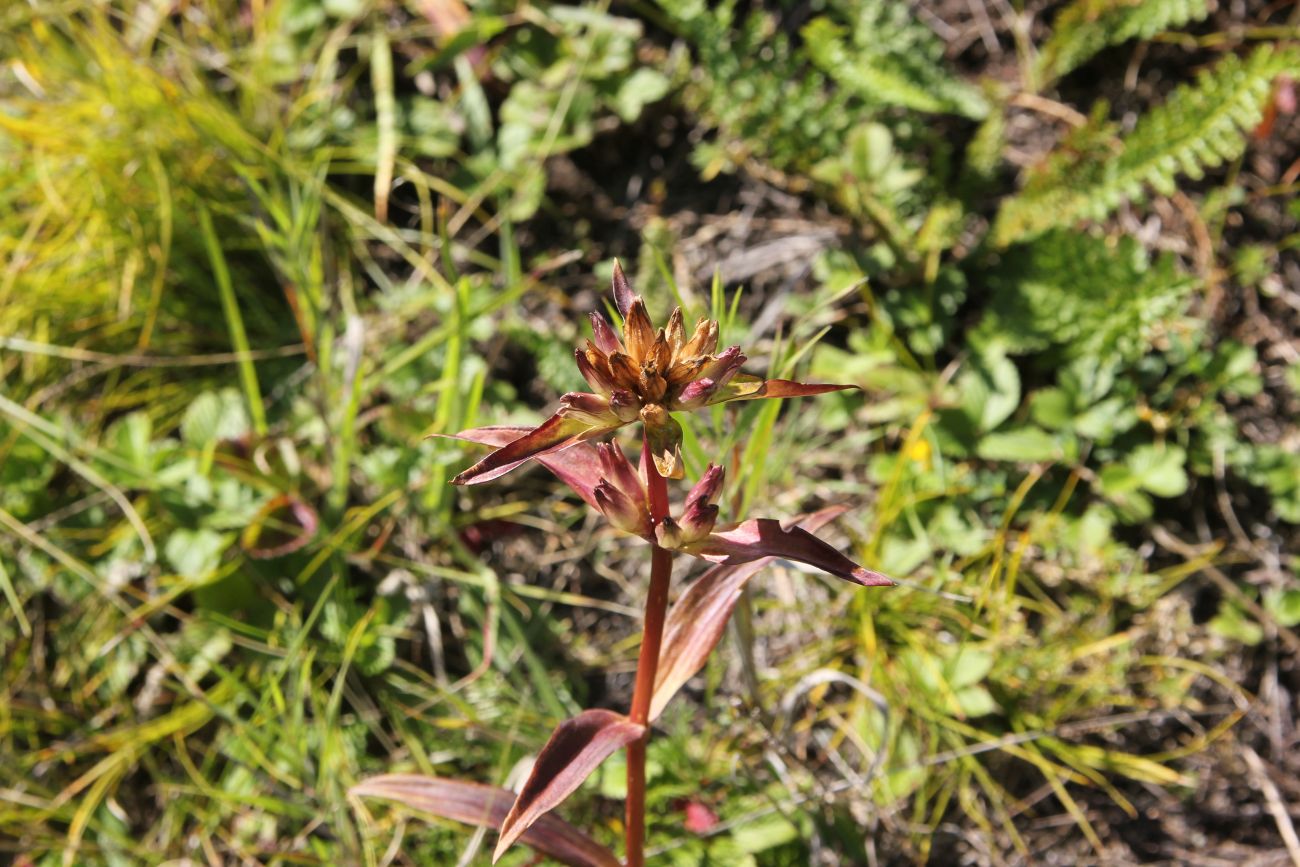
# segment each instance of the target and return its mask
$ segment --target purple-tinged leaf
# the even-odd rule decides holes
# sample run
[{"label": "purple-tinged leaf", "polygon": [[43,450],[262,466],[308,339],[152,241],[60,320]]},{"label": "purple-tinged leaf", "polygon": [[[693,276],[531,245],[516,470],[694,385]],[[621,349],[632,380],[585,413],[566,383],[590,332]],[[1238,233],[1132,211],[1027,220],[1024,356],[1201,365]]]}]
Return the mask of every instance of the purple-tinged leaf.
[{"label": "purple-tinged leaf", "polygon": [[[709,569],[683,592],[667,615],[649,718],[654,721],[680,689],[703,668],[709,656],[719,642],[745,586],[754,576],[775,561],[777,557],[763,557],[737,566],[719,565]],[[843,505],[823,509],[794,522],[798,527],[814,532],[848,510]]]},{"label": "purple-tinged leaf", "polygon": [[[376,797],[394,801],[412,809],[448,819],[491,829],[500,828],[516,795],[507,789],[475,783],[414,774],[386,774],[365,780],[350,789],[350,794],[360,797]],[[620,861],[613,853],[584,833],[556,817],[543,816],[521,836],[521,841],[541,853],[571,867],[619,867]]]},{"label": "purple-tinged leaf", "polygon": [[609,710],[587,710],[559,725],[539,754],[528,778],[501,826],[501,835],[493,855],[493,863],[544,814],[560,804],[610,755],[643,735],[646,729],[622,715]]},{"label": "purple-tinged leaf", "polygon": [[750,519],[728,530],[714,532],[704,539],[685,545],[683,551],[713,562],[735,565],[766,556],[778,557],[808,564],[837,577],[862,586],[894,586],[895,582],[886,576],[861,567],[833,547],[799,527],[784,528],[779,521],[772,519]]},{"label": "purple-tinged leaf", "polygon": [[558,413],[522,436],[499,448],[453,479],[453,484],[461,485],[480,484],[497,478],[507,473],[526,461],[544,454],[552,453],[572,445],[601,435],[615,428],[617,424],[607,427],[593,426],[581,420],[561,417]]},{"label": "purple-tinged leaf", "polygon": [[[578,442],[566,448],[538,456],[534,459],[549,470],[594,508],[599,508],[593,492],[601,478],[599,457],[596,446],[588,442]],[[455,433],[452,438],[499,447],[508,445],[534,429],[518,426],[488,426]]]},{"label": "purple-tinged leaf", "polygon": [[618,260],[614,260],[613,270],[612,287],[616,305],[621,315],[626,318],[636,296],[627,279]]}]

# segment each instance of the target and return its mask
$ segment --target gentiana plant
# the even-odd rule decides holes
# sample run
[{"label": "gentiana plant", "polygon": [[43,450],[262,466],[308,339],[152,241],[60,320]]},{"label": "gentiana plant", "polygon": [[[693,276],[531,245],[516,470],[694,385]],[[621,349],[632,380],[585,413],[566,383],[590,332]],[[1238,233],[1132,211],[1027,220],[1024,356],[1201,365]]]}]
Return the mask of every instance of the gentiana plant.
[{"label": "gentiana plant", "polygon": [[[542,749],[519,793],[484,785],[418,775],[392,774],[370,778],[352,789],[356,795],[388,798],[435,815],[500,830],[493,863],[517,840],[565,864],[639,867],[644,863],[645,759],[651,725],[678,690],[701,669],[719,640],[748,580],[776,559],[798,561],[860,586],[892,586],[891,578],[863,568],[812,533],[845,510],[834,507],[789,523],[763,517],[720,527],[717,504],[725,482],[723,467],[710,465],[674,512],[669,502],[668,479],[683,479],[682,428],[671,414],[729,401],[816,395],[853,386],[759,379],[739,372],[747,358],[736,345],[717,353],[718,323],[702,318],[687,338],[680,308],[674,310],[666,327],[656,330],[616,261],[613,278],[613,296],[624,321],[622,341],[602,315],[592,313],[593,338],[575,352],[576,364],[593,391],[563,395],[557,412],[535,428],[496,426],[463,431],[458,438],[494,447],[493,451],[453,480],[458,485],[488,482],[533,459],[547,468],[620,531],[642,538],[651,549],[651,569],[633,697],[627,714],[592,708],[560,724]],[[580,831],[548,815],[608,757],[621,748],[627,751],[625,862]],[[669,611],[669,588],[674,556],[684,554],[712,564],[680,596]],[[640,461],[634,466],[616,441],[594,442],[638,421],[642,426]]]}]

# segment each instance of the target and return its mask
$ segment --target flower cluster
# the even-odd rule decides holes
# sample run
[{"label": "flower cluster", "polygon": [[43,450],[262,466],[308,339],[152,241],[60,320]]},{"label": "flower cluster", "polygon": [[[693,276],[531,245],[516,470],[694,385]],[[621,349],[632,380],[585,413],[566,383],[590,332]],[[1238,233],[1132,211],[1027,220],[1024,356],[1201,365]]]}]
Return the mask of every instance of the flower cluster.
[{"label": "flower cluster", "polygon": [[687,339],[681,309],[675,307],[665,328],[654,329],[642,298],[633,293],[617,261],[613,278],[614,301],[624,320],[622,341],[602,314],[591,313],[593,339],[574,351],[578,369],[594,391],[564,394],[557,412],[539,426],[500,448],[453,479],[455,485],[477,484],[497,478],[532,458],[600,437],[640,419],[658,472],[665,478],[680,479],[683,474],[681,455],[682,428],[670,413],[693,410],[727,401],[814,395],[853,387],[763,379],[739,373],[747,358],[736,345],[716,354],[719,330],[717,321],[701,318]]}]

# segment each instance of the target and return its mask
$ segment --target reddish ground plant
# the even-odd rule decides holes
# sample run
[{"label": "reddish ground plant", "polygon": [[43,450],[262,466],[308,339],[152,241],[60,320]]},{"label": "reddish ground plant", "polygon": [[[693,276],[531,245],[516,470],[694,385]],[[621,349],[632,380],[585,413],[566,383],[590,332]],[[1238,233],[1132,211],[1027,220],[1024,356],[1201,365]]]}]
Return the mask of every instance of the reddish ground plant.
[{"label": "reddish ground plant", "polygon": [[[381,775],[354,786],[353,794],[390,799],[438,816],[500,830],[493,861],[519,841],[550,857],[577,867],[644,864],[645,753],[651,725],[675,693],[702,668],[719,640],[748,580],[776,559],[798,561],[859,586],[890,586],[892,579],[862,567],[813,534],[845,509],[835,507],[789,522],[764,517],[719,527],[717,503],[725,481],[724,468],[710,465],[690,489],[675,516],[669,502],[668,479],[683,479],[682,428],[671,414],[729,401],[816,395],[852,386],[761,379],[739,372],[747,358],[736,345],[717,352],[718,323],[702,318],[687,338],[680,308],[674,310],[665,328],[654,329],[642,298],[634,293],[615,262],[612,293],[623,322],[621,341],[603,315],[592,313],[593,338],[575,352],[576,364],[593,391],[565,394],[556,413],[535,428],[495,426],[463,431],[458,438],[495,447],[492,452],[453,480],[458,485],[489,482],[530,460],[540,462],[620,531],[643,538],[651,549],[651,570],[633,698],[627,715],[601,709],[587,710],[557,726],[518,793],[475,783],[406,774]],[[576,789],[604,760],[621,748],[628,752],[624,862],[579,830],[547,815]],[[669,606],[670,577],[675,554],[685,554],[713,564]],[[640,461],[634,466],[616,441],[593,442],[637,421],[642,425]]]}]

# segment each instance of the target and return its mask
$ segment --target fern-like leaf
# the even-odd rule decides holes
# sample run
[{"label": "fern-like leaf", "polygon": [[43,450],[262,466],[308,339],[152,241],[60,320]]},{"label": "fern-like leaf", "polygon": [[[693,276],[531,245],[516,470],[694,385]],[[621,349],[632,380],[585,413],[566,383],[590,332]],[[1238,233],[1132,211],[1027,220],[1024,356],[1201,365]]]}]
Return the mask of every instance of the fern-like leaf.
[{"label": "fern-like leaf", "polygon": [[803,28],[802,34],[810,62],[841,87],[851,90],[868,105],[902,107],[928,113],[950,113],[978,119],[988,114],[988,104],[979,90],[953,76],[947,69],[943,59],[943,45],[930,31],[911,16],[905,4],[869,2],[854,5],[844,16],[854,19],[846,27],[827,17],[817,17]]},{"label": "fern-like leaf", "polygon": [[1148,39],[1161,32],[1204,19],[1209,13],[1209,0],[1076,0],[1056,17],[1051,36],[1042,47],[1036,63],[1036,73],[1040,87],[1074,70],[1105,48],[1133,39]]},{"label": "fern-like leaf", "polygon": [[1131,238],[1110,239],[1083,232],[1057,230],[1009,251],[982,280],[993,292],[988,312],[977,327],[974,342],[998,342],[1011,354],[1042,351],[1056,351],[1066,359],[1086,358],[1132,361],[1146,351],[1151,334],[1181,311],[1184,300],[1197,281],[1179,270],[1173,256],[1166,254],[1152,261],[1143,247]]},{"label": "fern-like leaf", "polygon": [[1163,194],[1173,194],[1179,174],[1199,180],[1207,169],[1239,156],[1247,144],[1247,132],[1258,123],[1275,75],[1300,66],[1300,50],[1263,45],[1244,60],[1231,54],[1200,75],[1194,84],[1181,86],[1163,105],[1146,114],[1128,136],[1114,142],[1111,148],[1095,147],[1101,137],[1096,126],[1083,130],[1082,135],[1095,146],[1058,148],[1040,169],[1032,173],[1021,193],[1003,203],[992,232],[992,240],[999,247],[1086,219],[1101,220],[1126,199],[1140,199],[1148,185]]}]

